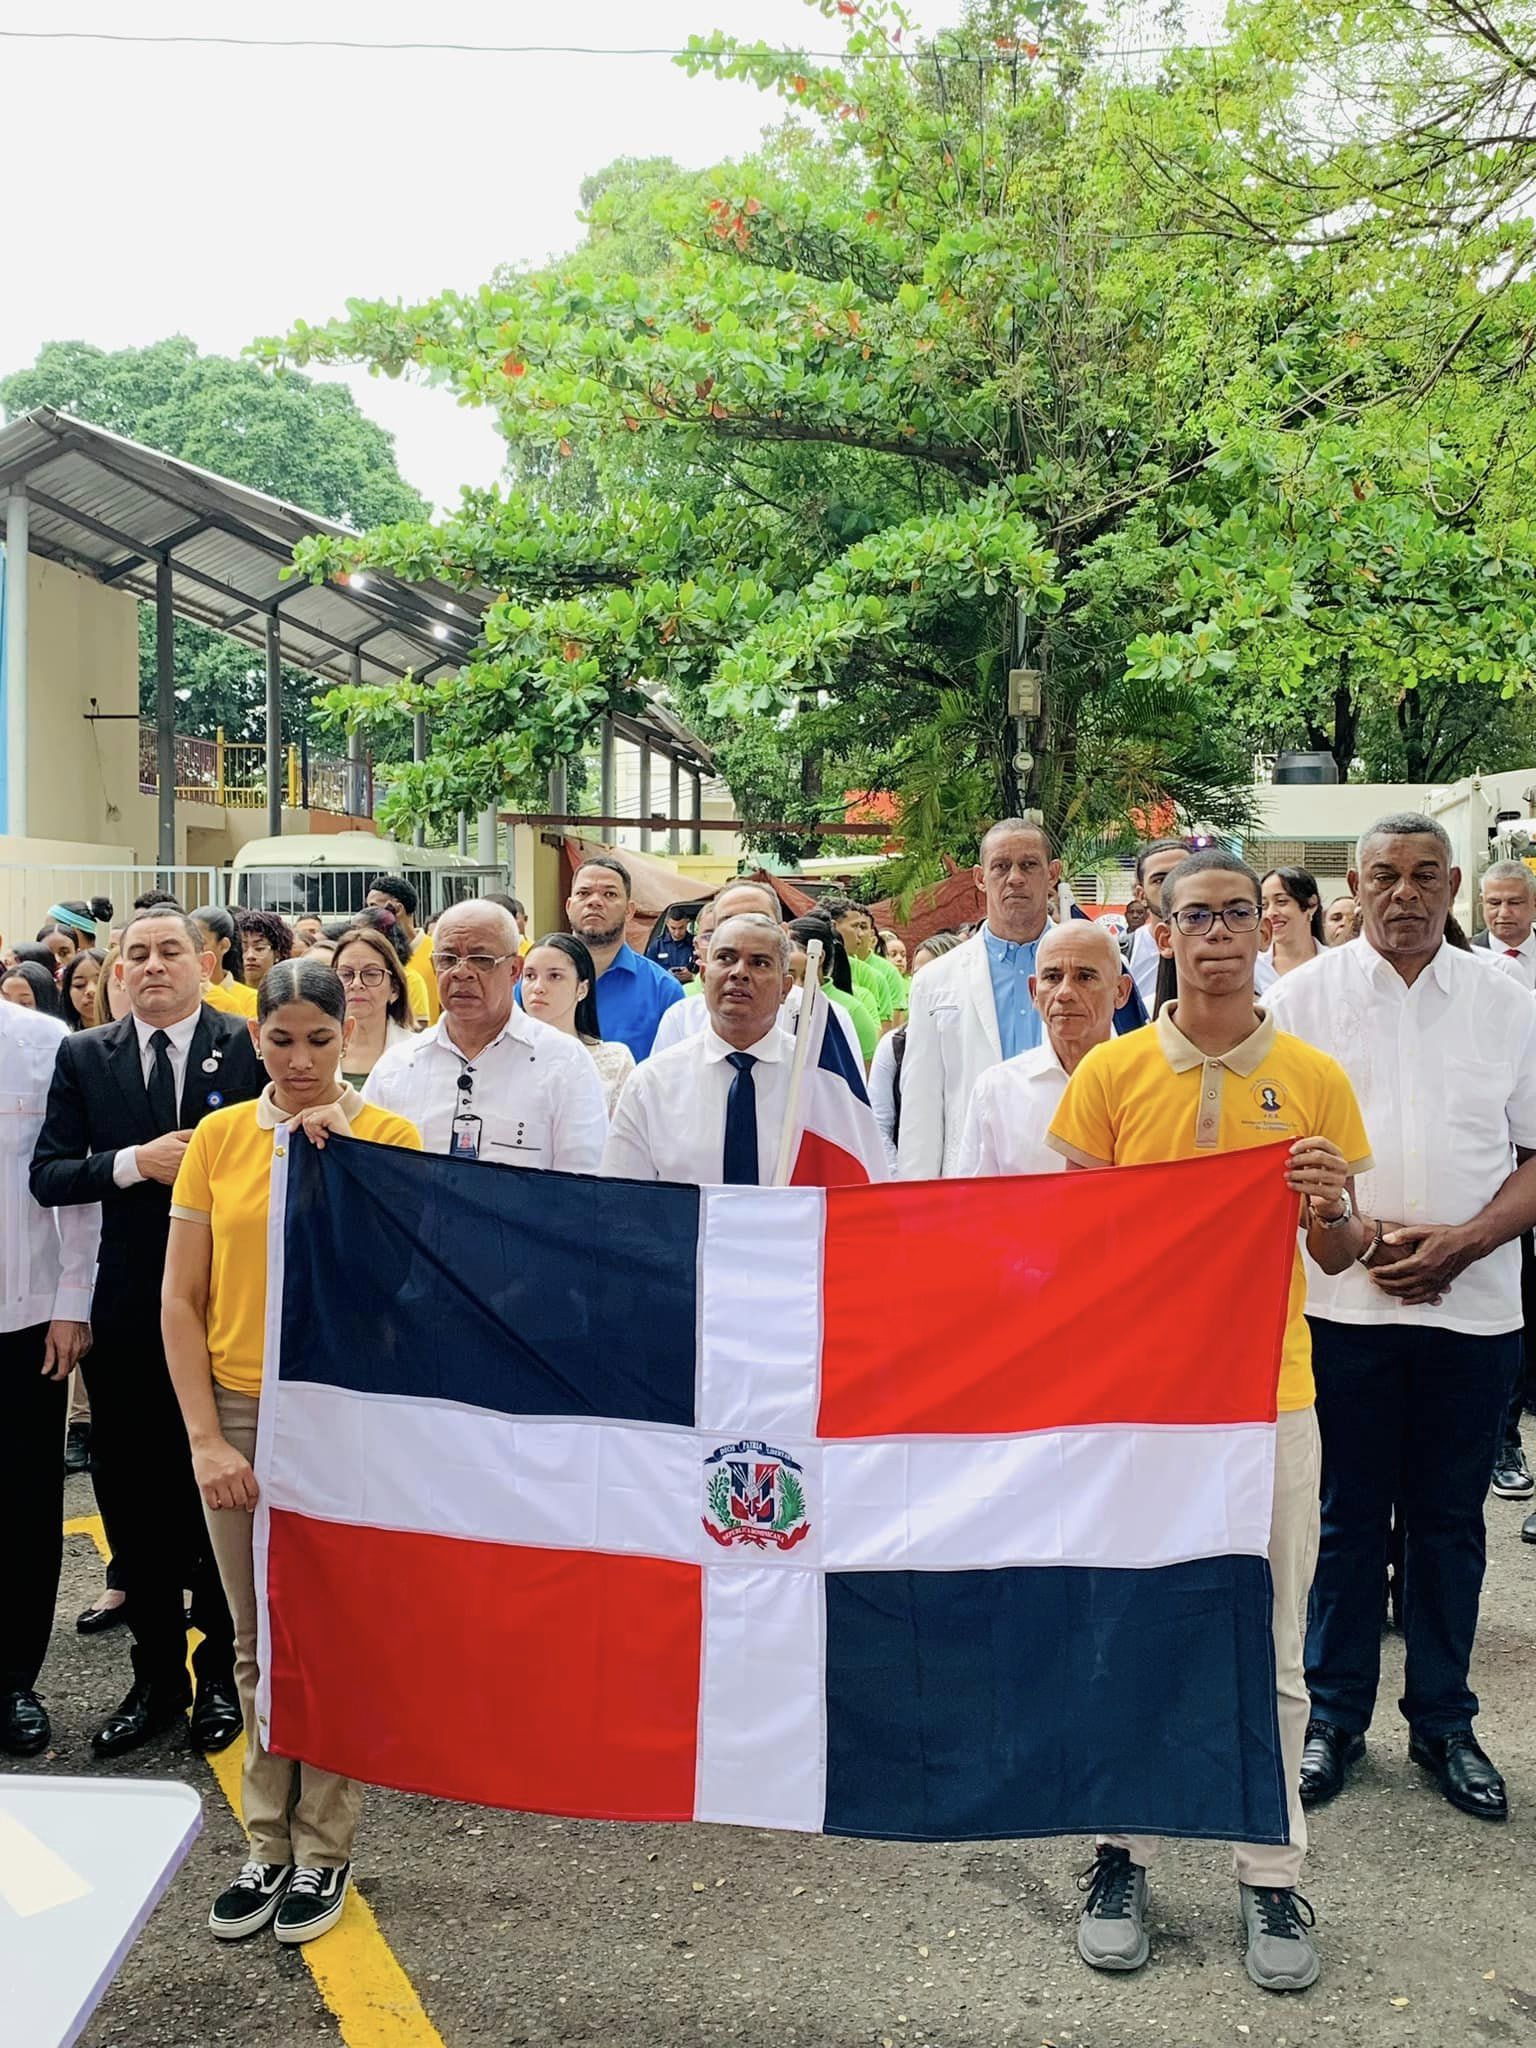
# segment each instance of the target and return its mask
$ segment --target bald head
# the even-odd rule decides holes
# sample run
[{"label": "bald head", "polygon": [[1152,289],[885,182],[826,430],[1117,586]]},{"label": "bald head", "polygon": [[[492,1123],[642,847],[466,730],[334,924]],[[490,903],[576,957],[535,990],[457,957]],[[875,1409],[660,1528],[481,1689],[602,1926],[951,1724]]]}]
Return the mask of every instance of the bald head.
[{"label": "bald head", "polygon": [[776,923],[782,923],[782,911],[778,895],[768,884],[746,881],[731,884],[719,892],[713,900],[716,924],[728,916],[744,913],[766,916]]},{"label": "bald head", "polygon": [[1064,1069],[1070,1074],[1087,1051],[1112,1035],[1114,1011],[1129,991],[1117,941],[1107,926],[1092,919],[1068,918],[1046,929],[1039,943],[1031,991],[1050,1042]]}]

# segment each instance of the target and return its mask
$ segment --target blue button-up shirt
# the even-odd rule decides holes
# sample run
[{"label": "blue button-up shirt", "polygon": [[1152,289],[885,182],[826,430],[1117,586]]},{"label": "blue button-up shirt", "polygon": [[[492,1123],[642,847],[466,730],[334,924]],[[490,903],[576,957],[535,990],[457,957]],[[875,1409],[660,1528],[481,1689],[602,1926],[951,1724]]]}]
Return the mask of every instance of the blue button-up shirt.
[{"label": "blue button-up shirt", "polygon": [[1034,973],[1038,941],[1010,942],[997,938],[985,924],[981,934],[987,954],[1002,1057],[1005,1061],[1042,1043],[1042,1023],[1029,993],[1029,982]]},{"label": "blue button-up shirt", "polygon": [[[633,950],[627,943],[622,945],[608,969],[599,976],[596,988],[599,1030],[603,1041],[619,1041],[627,1044],[638,1063],[650,1055],[662,1013],[684,996],[680,984],[658,964]],[[521,1004],[522,992],[520,983],[516,990],[516,1000]]]}]

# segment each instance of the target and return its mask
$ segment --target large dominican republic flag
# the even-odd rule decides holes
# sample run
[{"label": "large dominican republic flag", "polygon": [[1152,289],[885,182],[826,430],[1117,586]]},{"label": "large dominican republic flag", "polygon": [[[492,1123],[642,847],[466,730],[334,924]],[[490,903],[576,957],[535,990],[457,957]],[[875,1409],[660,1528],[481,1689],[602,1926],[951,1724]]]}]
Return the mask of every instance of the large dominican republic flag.
[{"label": "large dominican republic flag", "polygon": [[517,1171],[345,1141],[318,1153],[301,1140],[274,1162],[268,1345],[259,1447],[260,1725],[270,1748],[374,1783],[500,1806],[623,1820],[702,1820],[916,1840],[1123,1831],[1284,1841],[1287,1826],[1275,1711],[1268,1562],[1276,1382],[1297,1218],[1280,1147],[1179,1164],[1060,1176],[825,1189],[692,1188]]}]

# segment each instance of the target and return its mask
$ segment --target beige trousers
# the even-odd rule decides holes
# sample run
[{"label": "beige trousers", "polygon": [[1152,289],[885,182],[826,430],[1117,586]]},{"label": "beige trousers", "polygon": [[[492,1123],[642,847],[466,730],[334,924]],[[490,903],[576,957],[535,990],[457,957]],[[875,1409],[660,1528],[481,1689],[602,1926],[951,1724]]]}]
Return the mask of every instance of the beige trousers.
[{"label": "beige trousers", "polygon": [[90,1406],[84,1383],[83,1375],[77,1365],[70,1373],[68,1383],[69,1390],[67,1424],[90,1423]]},{"label": "beige trousers", "polygon": [[[1320,1438],[1315,1407],[1279,1414],[1276,1432],[1273,1506],[1269,1555],[1273,1585],[1273,1635],[1281,1757],[1288,1790],[1289,1845],[1234,1844],[1234,1867],[1239,1881],[1255,1887],[1295,1888],[1299,1883],[1308,1841],[1305,1811],[1299,1797],[1299,1773],[1309,1709],[1303,1657],[1306,1607],[1318,1555],[1320,1504]],[[1135,1863],[1149,1865],[1158,1846],[1159,1837],[1109,1836],[1101,1840],[1126,1849]]]},{"label": "beige trousers", "polygon": [[[245,1731],[242,1789],[244,1819],[254,1859],[269,1864],[297,1864],[327,1868],[349,1862],[364,1791],[359,1783],[291,1759],[271,1755],[261,1747],[256,1733],[257,1649],[257,1605],[253,1559],[253,1514],[245,1510],[205,1510],[213,1550],[235,1629],[235,1675]],[[214,1386],[220,1425],[228,1442],[254,1463],[259,1405],[256,1399]]]}]

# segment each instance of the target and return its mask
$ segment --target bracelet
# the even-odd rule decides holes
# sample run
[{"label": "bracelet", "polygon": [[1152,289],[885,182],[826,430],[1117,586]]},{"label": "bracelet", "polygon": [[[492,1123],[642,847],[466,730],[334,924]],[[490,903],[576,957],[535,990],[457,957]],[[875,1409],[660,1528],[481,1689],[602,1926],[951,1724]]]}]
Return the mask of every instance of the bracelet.
[{"label": "bracelet", "polygon": [[1357,1263],[1364,1267],[1370,1267],[1381,1248],[1384,1236],[1384,1224],[1382,1219],[1378,1217],[1374,1221],[1373,1235],[1369,1243],[1357,1256]]}]

